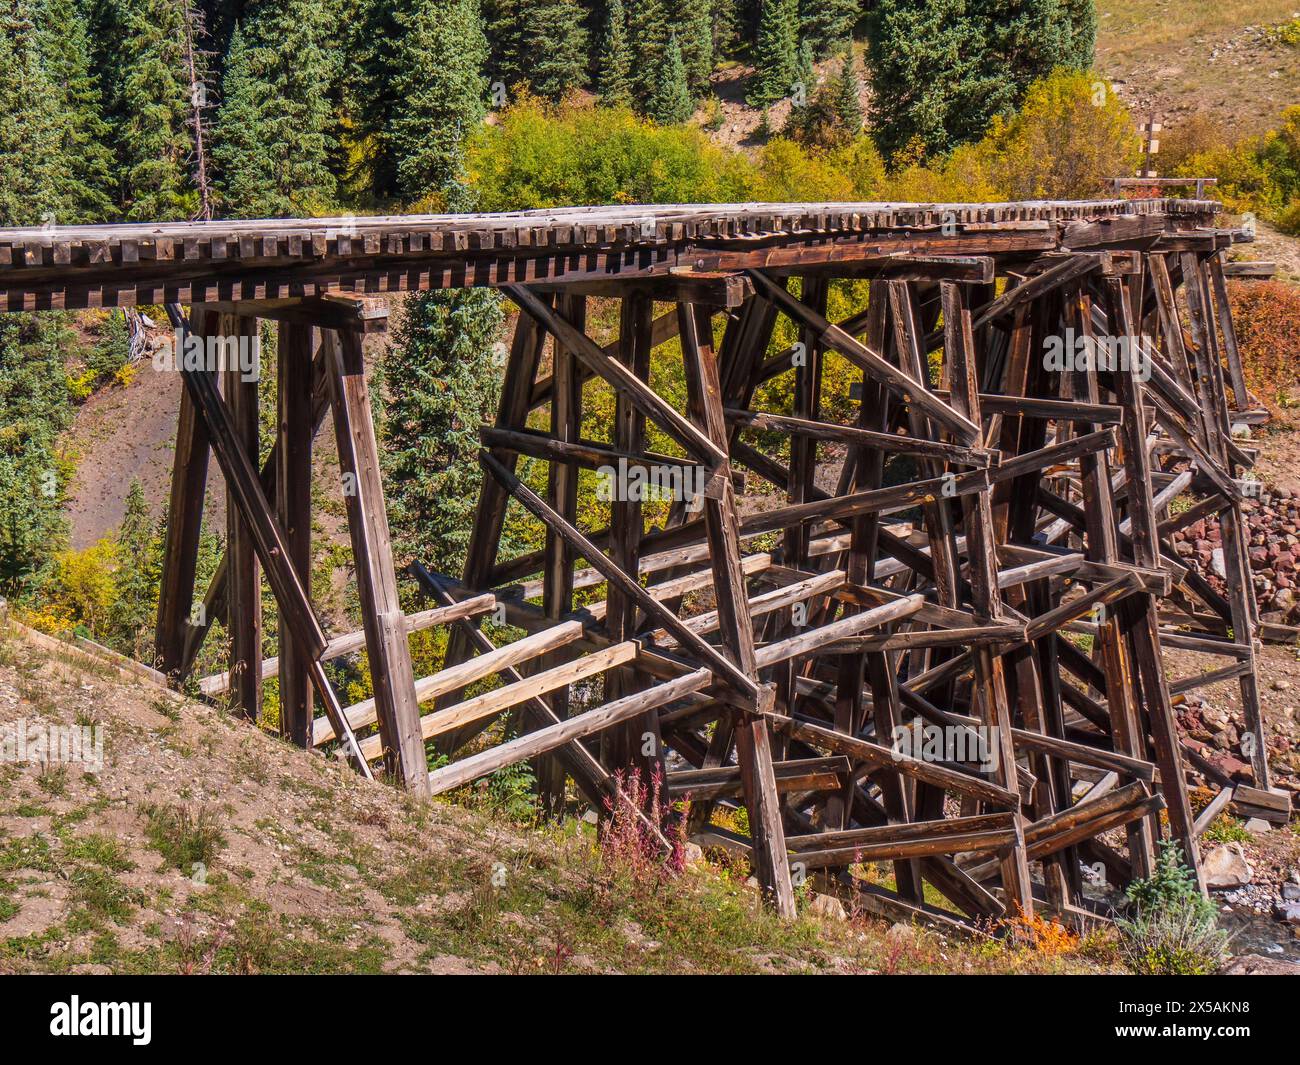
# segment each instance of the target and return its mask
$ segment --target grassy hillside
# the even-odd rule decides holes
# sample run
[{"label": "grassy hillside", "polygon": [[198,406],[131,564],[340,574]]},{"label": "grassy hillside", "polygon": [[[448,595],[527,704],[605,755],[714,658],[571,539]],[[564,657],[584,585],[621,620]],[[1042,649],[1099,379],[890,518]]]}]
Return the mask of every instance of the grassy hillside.
[{"label": "grassy hillside", "polygon": [[967,942],[865,916],[826,921],[809,914],[784,925],[758,908],[756,895],[741,877],[706,864],[665,879],[596,848],[590,827],[578,822],[533,833],[488,811],[442,802],[415,802],[318,756],[308,755],[216,710],[125,675],[101,661],[7,627],[0,631],[0,734],[22,721],[103,726],[105,762],[99,773],[8,762],[0,768],[0,972],[752,972],[1095,972],[1113,968],[1112,951],[1104,939],[1069,944],[1065,953],[989,941]]},{"label": "grassy hillside", "polygon": [[1123,83],[1117,87],[1131,104],[1144,109],[1153,105],[1165,116],[1167,128],[1190,113],[1203,113],[1219,119],[1230,137],[1258,133],[1276,125],[1281,108],[1300,101],[1300,49],[1272,41],[1270,31],[1300,13],[1294,0],[1099,0],[1098,68],[1109,77]]}]

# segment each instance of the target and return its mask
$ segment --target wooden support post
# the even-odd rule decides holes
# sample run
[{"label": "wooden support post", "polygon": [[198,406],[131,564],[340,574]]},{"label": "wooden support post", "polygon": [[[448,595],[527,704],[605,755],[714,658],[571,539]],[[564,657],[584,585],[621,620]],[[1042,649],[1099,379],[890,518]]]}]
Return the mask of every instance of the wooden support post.
[{"label": "wooden support post", "polygon": [[[796,914],[790,868],[787,859],[767,723],[761,715],[741,712],[735,726],[735,739],[750,827],[756,877],[780,916],[792,919]],[[706,533],[714,566],[719,629],[725,652],[743,674],[757,682],[753,629],[741,561],[738,521],[728,461],[713,470],[721,487],[720,498],[704,498]],[[707,312],[679,303],[678,312],[687,385],[688,407],[694,422],[725,455],[727,435],[717,363],[712,349]],[[751,695],[742,689],[737,694]]]},{"label": "wooden support post", "polygon": [[[312,655],[312,680],[324,704],[326,712],[355,769],[368,779],[373,777],[325,674],[321,659],[328,642],[299,575],[288,562],[289,548],[263,489],[252,458],[240,442],[231,412],[219,393],[214,376],[204,370],[182,369],[188,393],[207,431],[208,438],[238,510],[248,524],[257,554],[292,635]],[[188,328],[178,304],[167,304],[168,317],[177,329]]]},{"label": "wooden support post", "polygon": [[[1194,821],[1183,774],[1178,733],[1160,656],[1156,600],[1145,591],[1120,603],[1120,615],[1130,638],[1158,764],[1171,832],[1182,843],[1188,861],[1200,876]],[[1145,404],[1140,382],[1141,366],[1135,362],[1113,373],[1117,396],[1125,412],[1122,428],[1129,517],[1136,564],[1153,568],[1159,565],[1157,522],[1153,504],[1146,436]],[[1105,281],[1112,336],[1132,338],[1134,332],[1127,293],[1121,278],[1108,276]]]},{"label": "wooden support post", "polygon": [[[227,487],[227,540],[229,563],[227,595],[227,628],[229,643],[230,694],[233,707],[250,720],[258,720],[261,703],[262,622],[260,573],[250,530],[238,511],[232,488]],[[259,454],[258,372],[247,373],[242,351],[238,359],[230,359],[223,373],[225,394],[241,445],[255,463]],[[232,346],[251,346],[258,354],[255,365],[260,369],[260,335],[258,319],[222,314],[222,331],[229,356]]]},{"label": "wooden support post", "polygon": [[[647,789],[656,778],[662,786],[666,781],[662,739],[657,713],[648,713],[602,735],[605,765],[614,771],[635,767]],[[618,360],[640,380],[649,382],[652,344],[653,306],[647,294],[631,292],[622,300]],[[629,498],[616,484],[610,511],[610,558],[624,573],[637,575],[644,527],[642,500]],[[614,423],[614,443],[621,451],[638,452],[645,449],[646,417],[622,390],[616,396]],[[637,604],[611,584],[607,602],[606,626],[613,641],[631,639],[637,631]],[[609,673],[606,695],[611,701],[632,695],[644,686],[642,677],[631,663]],[[684,508],[689,501],[677,499],[676,504]]]},{"label": "wooden support post", "polygon": [[[1117,613],[1103,609],[1095,617],[1098,626],[1096,648],[1104,678],[1112,741],[1115,751],[1133,757],[1145,756],[1146,744],[1129,646],[1121,632]],[[1081,482],[1086,528],[1086,553],[1089,560],[1109,564],[1118,561],[1118,519],[1112,493],[1112,473],[1106,452],[1100,452],[1081,458]],[[1138,819],[1127,826],[1130,863],[1136,876],[1149,876],[1153,866],[1156,827],[1150,819]],[[1072,295],[1073,324],[1084,340],[1093,340],[1092,302],[1088,292],[1078,288]],[[1100,399],[1100,388],[1095,370],[1077,372],[1076,393],[1091,403]],[[1161,283],[1157,272],[1157,292]]]},{"label": "wooden support post", "polygon": [[[976,668],[972,698],[977,715],[988,732],[984,741],[998,751],[994,779],[999,785],[1014,793],[1018,786],[1012,727],[1002,662],[986,645],[976,645],[972,652]],[[945,350],[951,378],[954,410],[977,426],[981,421],[971,320],[959,283],[941,281]],[[972,602],[977,614],[995,623],[1004,616],[997,584],[995,545],[990,494],[987,490],[962,497],[968,553]],[[1017,826],[1016,841],[1001,859],[1002,882],[1008,908],[1028,916],[1033,912],[1033,901],[1023,837]]]},{"label": "wooden support post", "polygon": [[1225,252],[1219,252],[1208,257],[1206,264],[1212,286],[1214,317],[1222,333],[1223,346],[1233,393],[1233,411],[1244,412],[1250,408],[1249,392],[1245,379],[1235,327],[1232,319],[1224,268]]},{"label": "wooden support post", "polygon": [[[1252,574],[1247,560],[1246,525],[1239,500],[1231,495],[1219,516],[1234,640],[1250,649],[1251,670],[1238,678],[1247,732],[1252,736],[1248,753],[1257,788],[1268,790],[1270,783],[1266,738],[1260,702],[1254,647],[1259,623]],[[1208,448],[1212,457],[1219,460],[1225,470],[1232,470],[1228,447],[1230,433],[1224,391],[1222,370],[1219,361],[1203,261],[1191,252],[1182,255],[1183,280],[1195,350],[1198,395],[1201,400]]]},{"label": "wooden support post", "polygon": [[[553,439],[575,443],[580,435],[582,411],[582,382],[576,357],[557,340],[553,345],[550,429]],[[543,576],[543,609],[547,617],[557,621],[573,609],[573,573],[574,557],[571,549],[559,534],[548,528],[545,543],[545,566]],[[548,467],[547,496],[549,504],[568,521],[577,522],[578,467],[574,464],[553,458]],[[538,792],[544,811],[552,817],[563,813],[566,775],[563,763],[556,756],[547,756],[538,760],[534,767]],[[586,297],[560,294],[558,312],[576,329],[585,330]],[[564,685],[545,697],[557,721],[568,717],[569,687]],[[553,653],[544,656],[539,665],[543,670],[559,664],[563,656]]]},{"label": "wooden support post", "polygon": [[[525,428],[531,406],[533,386],[546,337],[536,319],[521,314],[516,326],[505,369],[495,426],[500,429],[512,430]],[[467,548],[462,581],[472,591],[484,591],[489,583],[501,539],[509,493],[498,478],[484,475]],[[463,630],[458,626],[450,635],[443,665],[448,668],[464,662],[473,652],[471,642]],[[435,746],[444,754],[453,753],[474,731],[458,730],[439,738]],[[492,453],[511,474],[517,468],[518,453],[493,449]],[[453,691],[437,701],[436,708],[441,709],[460,701],[461,691]]]},{"label": "wooden support post", "polygon": [[404,615],[398,594],[368,387],[366,382],[360,335],[350,332],[326,334],[336,439],[368,653],[387,771],[400,778],[407,790],[419,795],[429,794],[427,768]]},{"label": "wooden support post", "polygon": [[[173,679],[180,679],[184,657],[186,630],[196,621],[206,629],[207,618],[193,619],[195,580],[209,460],[209,440],[206,426],[196,407],[189,389],[182,384],[155,635],[155,651],[158,669]],[[194,332],[201,338],[217,328],[216,316],[196,308],[197,323]],[[175,324],[178,344],[186,335],[180,324]]]},{"label": "wooden support post", "polygon": [[[289,560],[305,586],[310,586],[311,566],[311,514],[313,417],[312,392],[308,386],[313,378],[311,326],[286,321],[279,326],[277,373],[278,428],[275,481],[277,514],[291,554]],[[281,735],[298,746],[310,746],[313,712],[309,653],[295,640],[282,614],[278,628],[280,636],[279,691]]]}]

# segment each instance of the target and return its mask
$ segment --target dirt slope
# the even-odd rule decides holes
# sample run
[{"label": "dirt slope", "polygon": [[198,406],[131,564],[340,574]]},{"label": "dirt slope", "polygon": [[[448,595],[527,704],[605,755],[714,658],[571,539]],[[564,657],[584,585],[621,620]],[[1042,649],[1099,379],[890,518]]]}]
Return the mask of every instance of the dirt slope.
[{"label": "dirt slope", "polygon": [[30,730],[51,724],[103,726],[103,768],[94,774],[75,764],[51,769],[7,759],[0,767],[0,972],[310,972],[651,971],[668,972],[1093,971],[1110,966],[1078,952],[1055,958],[1023,948],[949,942],[935,934],[866,917],[826,923],[809,915],[787,926],[757,910],[755,892],[708,865],[662,882],[621,863],[598,860],[589,827],[570,821],[567,828],[531,832],[483,813],[441,801],[414,803],[385,785],[367,783],[332,761],[298,751],[213,707],[193,703],[57,644],[41,644],[8,625],[0,633],[0,741],[24,720]]},{"label": "dirt slope", "polygon": [[1121,95],[1143,115],[1152,105],[1164,116],[1166,131],[1188,114],[1201,113],[1216,117],[1229,138],[1262,132],[1276,125],[1282,108],[1300,102],[1300,49],[1274,42],[1269,31],[1300,14],[1296,0],[1098,0],[1097,67],[1116,83]]}]

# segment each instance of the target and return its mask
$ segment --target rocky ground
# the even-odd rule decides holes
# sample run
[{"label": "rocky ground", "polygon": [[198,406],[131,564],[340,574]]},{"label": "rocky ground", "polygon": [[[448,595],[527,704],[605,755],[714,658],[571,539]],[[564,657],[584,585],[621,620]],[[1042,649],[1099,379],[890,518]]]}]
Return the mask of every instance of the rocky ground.
[{"label": "rocky ground", "polygon": [[[1245,501],[1243,509],[1247,521],[1249,540],[1248,558],[1254,581],[1256,598],[1262,621],[1294,626],[1300,619],[1300,590],[1297,586],[1300,566],[1300,494],[1288,488],[1263,486],[1259,497]],[[1222,593],[1226,577],[1218,518],[1199,520],[1172,535],[1177,553]]]},{"label": "rocky ground", "polygon": [[[1283,827],[1226,814],[1208,830],[1203,846],[1209,880],[1223,905],[1237,915],[1249,917],[1251,931],[1266,941],[1273,921],[1272,952],[1300,958],[1300,821]],[[1259,449],[1260,495],[1244,504],[1250,538],[1249,561],[1262,621],[1293,626],[1300,622],[1300,468],[1294,461],[1300,434],[1288,427],[1274,426],[1246,443]],[[1300,641],[1264,643],[1259,658],[1258,687],[1269,740],[1269,760],[1273,786],[1291,792],[1293,808],[1300,808]],[[1205,686],[1176,699],[1179,725],[1189,742],[1222,771],[1243,783],[1253,783],[1243,748],[1240,685],[1232,679]],[[1218,521],[1196,522],[1174,536],[1175,549],[1185,563],[1202,573],[1220,593],[1226,589]],[[1165,650],[1167,673],[1171,678],[1188,677],[1222,664],[1220,660],[1185,651]]]}]

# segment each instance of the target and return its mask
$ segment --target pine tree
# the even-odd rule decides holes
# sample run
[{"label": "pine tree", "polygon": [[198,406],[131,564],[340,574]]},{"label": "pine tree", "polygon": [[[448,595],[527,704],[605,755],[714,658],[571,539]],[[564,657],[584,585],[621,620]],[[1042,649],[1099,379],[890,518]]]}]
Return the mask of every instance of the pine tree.
[{"label": "pine tree", "polygon": [[[0,593],[10,597],[24,594],[38,583],[52,556],[66,540],[66,521],[62,512],[64,476],[56,453],[59,435],[71,421],[71,407],[65,367],[69,334],[59,315],[0,315]],[[68,115],[63,109],[69,98],[50,76],[48,42],[39,29],[41,10],[27,0],[0,0],[0,226],[32,225],[72,219],[84,205],[78,202],[74,161],[68,158]]]},{"label": "pine tree", "polygon": [[790,94],[796,81],[799,61],[797,0],[762,0],[754,59],[755,73],[754,83],[749,96],[749,103],[758,106],[769,104]]},{"label": "pine tree", "polygon": [[57,220],[70,214],[72,205],[64,183],[64,166],[59,94],[46,69],[31,4],[24,0],[0,0],[0,225],[34,225],[52,217]]},{"label": "pine tree", "polygon": [[[58,437],[71,421],[72,413],[65,368],[70,333],[57,316],[41,315],[0,315],[0,426],[5,427],[0,436],[0,593],[14,598],[36,587],[54,555],[66,543],[67,525],[63,512],[64,475],[58,459]],[[4,65],[0,63],[0,85],[4,79]],[[0,37],[0,58],[6,47]]]},{"label": "pine tree", "polygon": [[693,95],[698,95],[706,88],[714,65],[713,17],[710,6],[697,0],[679,0],[675,23],[679,28],[678,40],[686,73],[687,84]]},{"label": "pine tree", "polygon": [[1097,25],[1097,13],[1094,0],[1063,0],[1065,17],[1072,29],[1063,51],[1062,65],[1074,70],[1087,71],[1094,66]]},{"label": "pine tree", "polygon": [[658,123],[673,124],[685,122],[693,112],[693,104],[687,84],[686,72],[680,48],[674,35],[669,41],[662,66],[658,69],[656,81],[646,105],[646,115]]},{"label": "pine tree", "polygon": [[861,133],[863,122],[863,111],[860,98],[860,80],[856,58],[851,50],[845,53],[839,74],[834,85],[834,107],[837,120],[849,138],[857,137]]},{"label": "pine tree", "polygon": [[403,0],[395,9],[396,47],[391,78],[392,102],[383,127],[383,149],[389,155],[393,168],[394,192],[402,200],[411,204],[430,195],[451,196],[461,176],[464,138],[483,120],[487,84],[483,73],[488,51],[475,0]]},{"label": "pine tree", "polygon": [[741,52],[740,42],[747,9],[750,5],[750,0],[714,0],[710,5],[712,38],[715,59],[736,58]]},{"label": "pine tree", "polygon": [[500,391],[500,369],[493,352],[504,320],[499,300],[489,289],[423,293],[407,300],[405,317],[382,364],[383,389],[388,398],[384,423],[384,468],[394,540],[399,554],[447,571],[459,572],[470,533],[481,470],[477,462],[478,426],[494,414]]},{"label": "pine tree", "polygon": [[814,94],[816,87],[816,77],[811,43],[804,39],[798,46],[792,88],[795,93],[802,96],[805,101]]},{"label": "pine tree", "polygon": [[[1031,82],[1047,75],[1057,67],[1086,68],[1091,65],[1091,42],[1095,37],[1095,12],[1091,3],[1082,3],[1078,0],[968,0],[968,14],[982,26],[985,37],[984,68],[990,79],[998,72],[1005,74],[999,83],[1000,95],[989,103],[990,115],[1016,107]],[[1076,31],[1076,18],[1081,22]]]},{"label": "pine tree", "polygon": [[659,68],[664,61],[671,32],[669,14],[665,0],[629,0],[626,6],[628,21],[628,36],[633,54],[632,76],[635,96],[643,110],[660,81]]},{"label": "pine tree", "polygon": [[112,158],[108,143],[109,128],[105,119],[99,83],[92,71],[88,25],[74,0],[40,0],[41,55],[46,73],[59,96],[58,121],[61,142],[59,150],[64,182],[64,197],[69,213],[56,219],[63,223],[109,221],[114,213],[111,195]]},{"label": "pine tree", "polygon": [[815,57],[822,58],[841,50],[851,44],[853,30],[861,13],[861,0],[805,0],[800,16],[800,36],[811,43]]},{"label": "pine tree", "polygon": [[888,158],[917,143],[925,151],[938,154],[983,131],[989,117],[980,96],[997,89],[982,74],[984,36],[978,21],[968,16],[968,0],[879,0],[872,12],[868,36],[873,105],[873,134],[882,153]]},{"label": "pine tree", "polygon": [[510,88],[526,82],[532,92],[548,100],[557,101],[585,83],[587,33],[581,24],[586,14],[575,0],[498,0],[489,27],[489,38],[493,46],[493,76]]},{"label": "pine tree", "polygon": [[1060,66],[1079,68],[1089,66],[1095,39],[1095,14],[1090,0],[878,0],[871,13],[869,40],[870,69],[875,113],[874,131],[880,150],[888,156],[917,143],[928,153],[942,153],[983,135],[993,117],[1017,107],[1030,83]]},{"label": "pine tree", "polygon": [[621,0],[611,0],[607,6],[607,22],[601,44],[598,67],[597,86],[602,103],[609,107],[632,106],[632,52],[628,41],[626,14]]},{"label": "pine tree", "polygon": [[100,54],[95,57],[109,101],[109,119],[118,167],[117,197],[125,218],[136,220],[172,220],[194,215],[197,201],[187,170],[193,151],[193,139],[188,124],[190,112],[190,87],[185,61],[186,9],[174,0],[103,0],[94,32]]},{"label": "pine tree", "polygon": [[133,479],[126,498],[124,516],[116,537],[118,567],[115,576],[116,598],[110,611],[109,628],[111,644],[116,650],[142,661],[151,636],[150,621],[154,610],[156,587],[154,577],[155,549],[154,524],[140,481]]},{"label": "pine tree", "polygon": [[261,217],[321,214],[335,202],[338,188],[328,165],[336,150],[334,123],[328,91],[336,76],[338,57],[327,47],[328,12],[320,0],[263,0],[245,9],[245,20],[235,30],[227,60],[222,102],[212,133],[212,154],[222,213],[229,217]]},{"label": "pine tree", "polygon": [[[495,407],[500,386],[496,349],[504,317],[497,293],[482,288],[427,292],[408,299],[405,317],[380,362],[381,389],[385,397],[383,462],[393,536],[399,552],[445,570],[458,570],[463,560],[481,473],[477,461],[478,425]],[[369,55],[370,73],[388,86],[372,103],[366,117],[378,134],[396,193],[409,203],[432,197],[453,210],[467,210],[473,202],[463,182],[464,140],[484,115],[486,45],[475,0],[399,0],[395,7],[377,0],[378,18],[391,26],[390,45]]]}]

